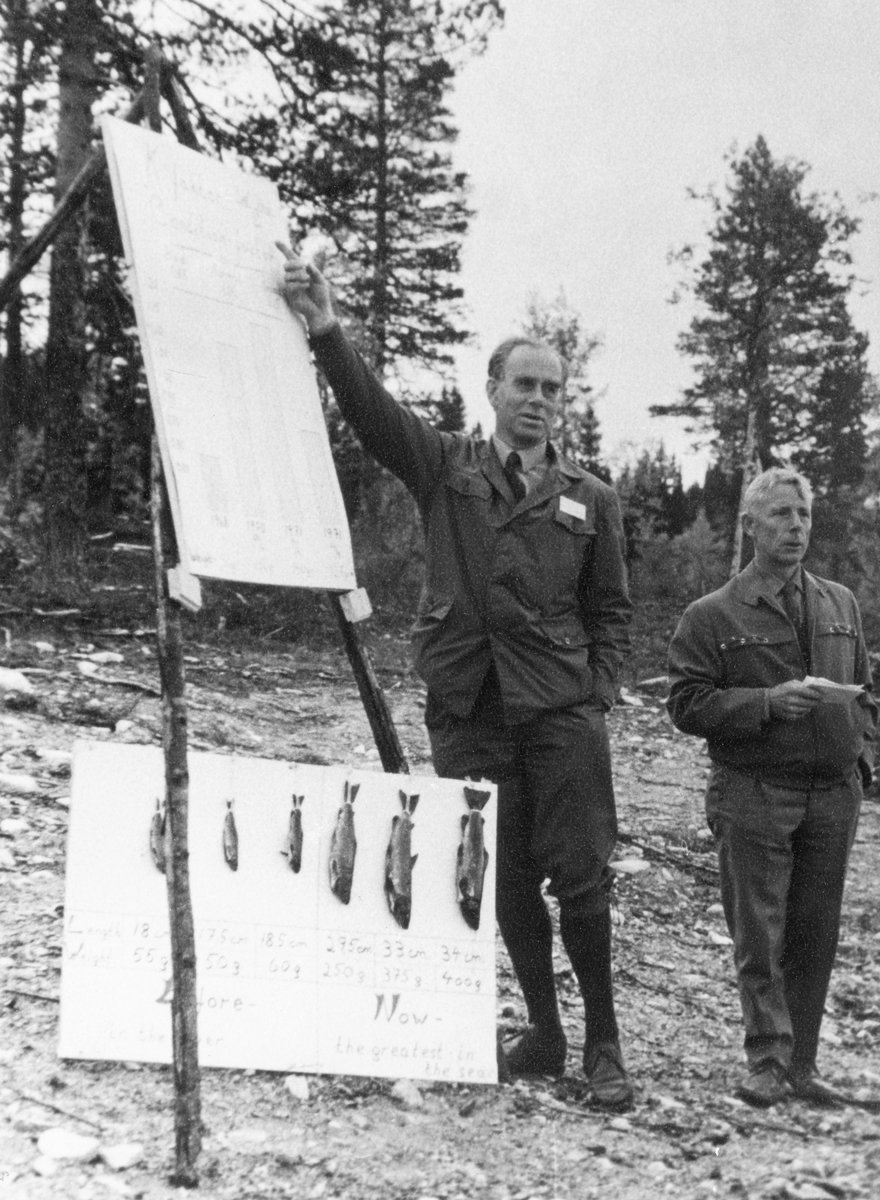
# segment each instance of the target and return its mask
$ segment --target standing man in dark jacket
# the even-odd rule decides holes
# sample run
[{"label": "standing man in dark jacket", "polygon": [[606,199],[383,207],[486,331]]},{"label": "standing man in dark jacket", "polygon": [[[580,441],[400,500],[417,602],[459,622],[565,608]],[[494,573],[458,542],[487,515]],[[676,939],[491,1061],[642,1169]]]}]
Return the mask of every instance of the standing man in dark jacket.
[{"label": "standing man in dark jacket", "polygon": [[[871,694],[871,678],[856,600],[847,588],[809,574],[801,565],[811,529],[811,490],[807,479],[792,470],[772,468],[754,479],[745,496],[743,529],[754,541],[754,560],[725,586],[692,604],[683,616],[671,644],[669,713],[678,729],[706,738],[712,765],[706,799],[708,821],[718,843],[723,905],[734,948],[744,1022],[748,1074],[737,1093],[753,1105],[770,1106],[790,1094],[821,1103],[832,1095],[815,1073],[819,1031],[837,944],[844,879],[864,786],[871,782],[877,707]],[[810,684],[805,676],[850,688]]]},{"label": "standing man in dark jacket", "polygon": [[560,906],[561,936],[583,995],[586,1013],[584,1064],[594,1104],[615,1110],[631,1106],[633,1091],[621,1057],[612,993],[608,863],[617,835],[605,714],[613,705],[618,671],[627,646],[629,616],[620,512],[612,489],[558,454],[547,439],[564,388],[564,365],[553,350],[526,337],[501,345],[489,361],[488,396],[496,414],[496,432],[489,442],[459,434],[441,433],[393,400],[342,334],[335,316],[329,288],[319,271],[287,253],[286,292],[289,304],[306,322],[314,352],[342,411],[370,452],[405,483],[417,501],[426,534],[426,578],[414,632],[416,668],[428,687],[426,717],[435,767],[440,776],[488,778],[499,784],[496,916],[526,1001],[531,1025],[507,1055],[512,1073],[562,1074],[567,1050],[559,1014],[553,971],[551,922],[540,888],[547,877]]}]

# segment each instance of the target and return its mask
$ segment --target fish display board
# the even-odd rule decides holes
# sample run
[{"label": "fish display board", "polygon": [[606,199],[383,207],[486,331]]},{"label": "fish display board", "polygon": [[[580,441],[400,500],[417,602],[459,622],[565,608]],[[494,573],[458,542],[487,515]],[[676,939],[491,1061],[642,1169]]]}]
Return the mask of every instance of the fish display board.
[{"label": "fish display board", "polygon": [[106,116],[102,130],[127,261],[130,285],[182,566],[193,575],[245,582],[345,591],[356,587],[348,524],[326,433],[315,376],[303,327],[280,295],[283,260],[274,242],[289,242],[287,220],[274,184],[184,147],[175,140]]},{"label": "fish display board", "polygon": [[[190,752],[189,859],[196,942],[199,1054],[201,1065],[482,1083],[496,1082],[495,918],[494,907],[496,788],[420,776],[403,776],[201,752]],[[172,1061],[170,946],[165,876],[160,869],[164,759],[158,747],[82,741],[75,747],[69,829],[62,965],[60,1057],[168,1063]]]}]

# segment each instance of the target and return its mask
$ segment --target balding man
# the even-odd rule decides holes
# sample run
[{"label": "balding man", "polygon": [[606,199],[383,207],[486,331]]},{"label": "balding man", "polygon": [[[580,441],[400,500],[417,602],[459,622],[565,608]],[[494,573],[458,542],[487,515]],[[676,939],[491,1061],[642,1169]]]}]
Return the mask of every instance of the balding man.
[{"label": "balding man", "polygon": [[557,452],[548,439],[565,384],[565,367],[555,350],[526,337],[505,341],[490,358],[487,393],[497,419],[491,439],[440,432],[393,400],[340,331],[328,285],[318,270],[289,254],[285,269],[287,301],[306,323],[315,355],[346,417],[370,452],[407,485],[418,505],[427,537],[425,582],[413,635],[417,671],[428,686],[426,719],[436,771],[443,777],[489,779],[499,784],[496,916],[527,1005],[530,1025],[506,1056],[513,1074],[563,1074],[567,1049],[554,986],[551,920],[541,892],[544,879],[559,902],[561,936],[583,995],[586,1015],[584,1066],[594,1104],[619,1111],[632,1105],[633,1089],[623,1063],[612,995],[608,864],[617,834],[605,714],[614,704],[618,671],[628,644],[629,611],[619,506],[611,489]]},{"label": "balding man", "polygon": [[[748,1072],[737,1093],[755,1106],[770,1106],[791,1095],[822,1104],[835,1098],[816,1072],[820,1026],[837,944],[845,873],[864,786],[871,782],[877,707],[871,694],[871,678],[856,600],[847,588],[808,573],[801,565],[810,538],[812,493],[807,479],[793,470],[773,467],[753,480],[746,493],[742,528],[754,544],[754,560],[725,586],[692,604],[683,616],[671,644],[669,713],[679,730],[706,738],[712,765],[706,797],[707,818],[718,844],[722,903],[732,939],[743,1014]],[[805,681],[809,675],[852,688],[820,687]]]}]

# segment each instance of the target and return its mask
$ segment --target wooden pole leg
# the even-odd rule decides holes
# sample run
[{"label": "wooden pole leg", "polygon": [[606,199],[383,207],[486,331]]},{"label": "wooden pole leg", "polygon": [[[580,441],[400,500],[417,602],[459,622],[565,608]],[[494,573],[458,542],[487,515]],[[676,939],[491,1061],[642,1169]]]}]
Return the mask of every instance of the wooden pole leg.
[{"label": "wooden pole leg", "polygon": [[351,665],[376,744],[384,772],[396,774],[408,774],[410,769],[402,747],[381,687],[377,679],[367,651],[360,639],[355,625],[346,614],[344,603],[338,594],[329,594],[328,598],[339,626],[346,652]]},{"label": "wooden pole leg", "polygon": [[175,1100],[175,1167],[171,1182],[176,1186],[197,1187],[196,1161],[201,1147],[201,1106],[198,1049],[195,941],[189,877],[188,814],[187,714],[180,607],[168,597],[166,567],[171,534],[168,504],[157,439],[154,433],[152,447],[152,523],[157,599],[157,642],[162,695],[163,733],[166,794],[166,876],[171,944],[173,989],[171,1005]]}]

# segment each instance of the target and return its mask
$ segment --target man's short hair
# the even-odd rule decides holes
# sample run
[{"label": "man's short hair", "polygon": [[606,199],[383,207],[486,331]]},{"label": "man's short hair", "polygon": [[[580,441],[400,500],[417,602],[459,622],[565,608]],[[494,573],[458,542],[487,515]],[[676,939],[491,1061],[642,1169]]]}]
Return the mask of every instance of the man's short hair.
[{"label": "man's short hair", "polygon": [[778,485],[791,485],[797,489],[801,499],[812,505],[813,493],[810,483],[806,477],[791,467],[771,467],[758,475],[749,485],[744,496],[743,509],[744,514],[752,515],[763,505],[771,491]]},{"label": "man's short hair", "polygon": [[541,350],[548,350],[556,355],[561,365],[564,384],[568,374],[568,364],[564,357],[551,345],[539,339],[524,335],[509,337],[499,344],[490,356],[488,364],[488,377],[497,380],[503,379],[507,361],[513,351],[519,347],[523,346]]}]

